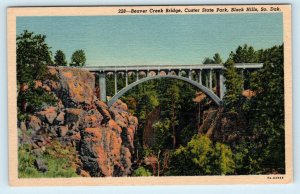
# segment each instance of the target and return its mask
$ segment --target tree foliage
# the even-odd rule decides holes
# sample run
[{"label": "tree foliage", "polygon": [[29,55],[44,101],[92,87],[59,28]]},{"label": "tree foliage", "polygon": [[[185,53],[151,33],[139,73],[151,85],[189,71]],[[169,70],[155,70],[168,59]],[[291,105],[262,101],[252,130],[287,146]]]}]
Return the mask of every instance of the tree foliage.
[{"label": "tree foliage", "polygon": [[222,64],[223,62],[219,53],[215,53],[214,57],[213,55],[213,60],[215,64]]},{"label": "tree foliage", "polygon": [[234,171],[235,164],[233,159],[233,155],[229,146],[219,143],[214,144],[207,136],[203,135],[195,135],[187,145],[188,146],[181,146],[174,152],[173,156],[170,170],[172,174],[177,175],[219,175],[232,174]]},{"label": "tree foliage", "polygon": [[34,80],[43,80],[46,78],[47,70],[47,66],[52,64],[50,47],[46,44],[46,35],[37,35],[32,32],[25,30],[24,32],[18,35],[16,39],[17,53],[17,82],[21,84],[24,83],[28,83]]},{"label": "tree foliage", "polygon": [[[269,49],[255,51],[252,47],[245,45],[243,47],[239,46],[234,54],[233,51],[229,58],[229,63],[225,64],[227,74],[224,75],[227,79],[225,83],[227,90],[224,100],[229,110],[235,110],[238,116],[245,119],[247,123],[245,130],[247,132],[232,149],[235,154],[236,168],[236,172],[240,174],[256,174],[281,173],[285,173],[285,163],[284,112],[284,95],[283,54],[283,45],[279,46],[275,46]],[[249,73],[249,77],[244,79],[249,81],[249,88],[254,93],[253,97],[248,99],[241,97],[241,89],[240,91],[241,81],[238,72],[232,66],[233,62],[240,62],[263,63],[263,68]]]},{"label": "tree foliage", "polygon": [[23,117],[22,115],[31,113],[40,109],[43,105],[52,104],[56,101],[51,94],[47,92],[42,88],[36,86],[36,81],[43,81],[52,78],[48,73],[48,68],[47,66],[52,64],[50,47],[46,43],[46,35],[36,35],[32,32],[26,30],[16,37],[17,54],[17,72],[18,94],[18,100],[17,104],[18,106],[18,114],[19,118]]},{"label": "tree foliage", "polygon": [[57,50],[54,57],[54,65],[57,66],[67,66],[67,63],[65,55],[62,50]]},{"label": "tree foliage", "polygon": [[252,127],[253,134],[257,137],[256,139],[257,151],[261,153],[263,156],[261,160],[258,164],[261,169],[265,169],[265,171],[275,171],[283,173],[285,168],[285,148],[284,113],[284,92],[283,49],[283,45],[279,46],[275,46],[269,49],[264,50],[259,60],[264,62],[263,68],[256,72],[253,76],[251,83],[251,89],[257,92],[256,94],[249,103],[248,113]]},{"label": "tree foliage", "polygon": [[230,109],[231,110],[235,110],[235,108],[238,108],[241,102],[240,102],[243,89],[243,79],[234,65],[235,64],[233,60],[230,58],[229,58],[224,65],[225,69],[224,73],[226,90],[224,99],[223,99],[225,107]]},{"label": "tree foliage", "polygon": [[84,50],[76,50],[72,55],[71,60],[71,64],[69,65],[74,66],[81,66],[81,67],[85,65],[86,59],[85,53]]}]

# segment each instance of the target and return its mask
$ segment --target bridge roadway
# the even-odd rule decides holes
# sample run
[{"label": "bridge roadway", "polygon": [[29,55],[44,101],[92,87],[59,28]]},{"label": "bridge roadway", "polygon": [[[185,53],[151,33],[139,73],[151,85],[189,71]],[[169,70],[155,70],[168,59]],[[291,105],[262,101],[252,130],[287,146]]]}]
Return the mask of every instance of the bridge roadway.
[{"label": "bridge roadway", "polygon": [[[188,82],[193,85],[197,87],[211,98],[215,103],[219,105],[225,93],[226,89],[224,84],[225,80],[223,74],[224,67],[223,64],[196,64],[192,65],[156,65],[122,66],[84,66],[83,68],[91,72],[96,72],[99,76],[100,97],[102,101],[106,102],[107,98],[106,93],[106,73],[114,73],[115,94],[108,103],[109,107],[119,98],[126,92],[133,87],[145,81],[153,79],[157,79],[165,77],[182,80]],[[263,63],[235,63],[235,68],[240,69],[242,74],[244,69],[259,69],[263,67]],[[121,72],[125,73],[126,82],[125,87],[118,91],[117,84],[117,74]],[[136,81],[128,85],[128,76],[129,72],[136,72]],[[212,72],[216,72],[216,94],[214,94],[213,89],[213,79]],[[202,70],[203,70],[210,75],[206,77],[206,87],[202,83]],[[140,80],[139,77],[140,72],[144,72],[146,75],[146,77]],[[192,72],[196,73],[196,77],[197,81],[193,80]],[[182,76],[182,72],[184,72],[188,75],[186,78]],[[155,76],[151,76],[149,72],[155,72]],[[160,74],[160,72],[165,72],[165,75]]]},{"label": "bridge roadway", "polygon": [[[82,67],[90,71],[105,72],[111,72],[120,71],[118,72],[125,71],[143,71],[172,70],[203,70],[207,69],[208,70],[223,70],[224,68],[223,64],[195,64],[191,65],[145,65],[133,66],[129,65],[119,66],[86,66]],[[258,69],[262,68],[263,64],[261,63],[237,63],[236,62],[235,67],[239,69]]]}]

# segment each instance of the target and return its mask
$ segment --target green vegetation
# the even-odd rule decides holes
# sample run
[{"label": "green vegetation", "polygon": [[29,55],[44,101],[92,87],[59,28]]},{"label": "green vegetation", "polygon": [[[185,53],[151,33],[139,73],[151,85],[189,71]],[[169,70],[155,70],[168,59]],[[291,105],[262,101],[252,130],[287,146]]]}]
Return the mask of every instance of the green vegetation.
[{"label": "green vegetation", "polygon": [[264,63],[264,67],[253,75],[251,82],[251,87],[253,91],[256,91],[256,95],[249,101],[248,106],[245,110],[249,119],[249,123],[251,123],[251,132],[257,137],[254,142],[256,151],[259,155],[257,161],[257,168],[262,170],[263,173],[268,172],[274,172],[285,173],[285,153],[284,106],[284,87],[283,54],[283,45],[279,46],[276,46],[269,49],[258,51],[259,55],[258,60]]},{"label": "green vegetation", "polygon": [[233,111],[235,111],[240,108],[240,106],[242,95],[241,96],[243,89],[243,79],[236,68],[235,69],[234,64],[235,62],[230,58],[229,58],[224,65],[225,69],[224,75],[226,79],[225,81],[226,91],[224,98],[224,103],[225,107]]},{"label": "green vegetation", "polygon": [[196,135],[188,142],[187,146],[180,146],[174,153],[171,160],[170,175],[221,175],[232,174],[234,171],[235,165],[230,147],[220,143],[213,144],[213,143],[207,136],[203,135]]},{"label": "green vegetation", "polygon": [[29,114],[39,110],[46,105],[52,105],[57,101],[52,94],[46,91],[41,87],[36,84],[48,79],[56,79],[48,74],[47,65],[52,65],[50,48],[45,41],[47,36],[41,35],[36,35],[31,32],[25,31],[21,34],[16,37],[17,45],[17,73],[18,95],[18,116],[19,120],[24,119],[26,114]]},{"label": "green vegetation", "polygon": [[[36,178],[45,177],[49,178],[60,177],[74,177],[78,176],[75,171],[74,167],[72,167],[72,162],[76,156],[75,148],[71,147],[63,147],[60,143],[55,141],[50,145],[46,147],[45,151],[40,150],[38,149],[34,149],[30,143],[20,145],[18,151],[18,157],[19,165],[18,169],[19,174],[19,178]],[[38,170],[35,163],[38,158],[43,162],[43,164],[47,166],[47,171],[43,172]]]},{"label": "green vegetation", "polygon": [[34,80],[41,80],[45,79],[47,72],[47,66],[52,64],[50,47],[45,43],[46,35],[36,35],[32,32],[25,31],[17,36],[16,40],[17,44],[17,57],[16,55],[17,61],[17,78],[18,84],[28,83]]},{"label": "green vegetation", "polygon": [[147,169],[141,166],[142,167],[140,167],[134,171],[133,176],[152,176],[152,173]]},{"label": "green vegetation", "polygon": [[57,50],[54,57],[54,65],[57,66],[67,66],[67,63],[65,55],[63,52],[64,51],[58,50]]},{"label": "green vegetation", "polygon": [[239,140],[238,144],[231,146],[238,164],[236,168],[236,173],[241,174],[257,174],[280,173],[285,173],[284,113],[284,91],[283,60],[283,45],[279,46],[275,46],[269,49],[256,51],[251,47],[246,46],[238,47],[235,53],[232,53],[229,60],[236,62],[257,62],[264,63],[263,68],[252,72],[247,72],[249,76],[243,78],[248,82],[249,88],[255,95],[249,99],[242,96],[239,90],[241,86],[241,80],[235,69],[229,64],[227,68],[225,76],[227,80],[225,83],[228,89],[224,99],[225,109],[229,111],[235,110],[236,119],[242,122],[246,122],[245,128],[240,130],[245,132],[244,136]]},{"label": "green vegetation", "polygon": [[85,65],[86,59],[85,53],[84,50],[77,50],[72,54],[70,66],[77,66],[81,67]]}]

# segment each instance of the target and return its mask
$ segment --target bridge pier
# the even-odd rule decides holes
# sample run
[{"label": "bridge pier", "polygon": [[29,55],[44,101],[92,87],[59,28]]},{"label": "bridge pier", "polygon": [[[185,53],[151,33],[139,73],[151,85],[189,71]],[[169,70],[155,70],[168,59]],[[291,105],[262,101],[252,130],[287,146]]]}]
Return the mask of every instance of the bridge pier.
[{"label": "bridge pier", "polygon": [[189,72],[189,79],[192,80],[192,70],[191,69],[187,72]]},{"label": "bridge pier", "polygon": [[221,100],[222,100],[224,96],[226,91],[226,87],[224,83],[225,83],[225,79],[223,70],[220,70],[219,73],[219,96]]},{"label": "bridge pier", "polygon": [[115,84],[114,82],[115,88],[115,94],[117,94],[117,72],[115,70],[114,75],[114,76]]},{"label": "bridge pier", "polygon": [[244,86],[245,82],[244,74],[244,70],[243,67],[240,71],[241,76],[243,81],[242,86],[242,90],[246,89],[245,88]]},{"label": "bridge pier", "polygon": [[101,101],[106,102],[106,73],[104,72],[100,72],[99,75],[99,81],[100,97]]},{"label": "bridge pier", "polygon": [[199,73],[198,77],[199,75],[199,84],[202,85],[202,70],[200,68]]},{"label": "bridge pier", "polygon": [[128,86],[128,73],[129,72],[125,71],[125,78],[126,82],[125,80],[126,84],[124,85]]},{"label": "bridge pier", "polygon": [[210,69],[209,72],[209,89],[212,90],[212,69]]}]

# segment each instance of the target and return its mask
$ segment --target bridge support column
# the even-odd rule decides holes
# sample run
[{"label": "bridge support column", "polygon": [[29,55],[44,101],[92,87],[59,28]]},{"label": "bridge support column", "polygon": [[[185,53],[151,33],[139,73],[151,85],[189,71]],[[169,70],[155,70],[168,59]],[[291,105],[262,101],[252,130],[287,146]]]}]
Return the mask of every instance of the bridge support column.
[{"label": "bridge support column", "polygon": [[117,72],[116,71],[114,72],[115,84],[114,82],[115,86],[115,94],[117,94]]},{"label": "bridge support column", "polygon": [[137,69],[136,74],[136,81],[140,80],[139,79],[139,71]]},{"label": "bridge support column", "polygon": [[225,78],[223,74],[224,72],[221,70],[219,73],[219,96],[221,100],[222,100],[224,96],[226,91],[226,87],[224,83],[225,82]]},{"label": "bridge support column", "polygon": [[244,87],[245,83],[245,80],[244,82],[245,78],[244,73],[244,69],[242,69],[240,70],[243,83],[242,84],[242,90],[244,90],[245,86]]},{"label": "bridge support column", "polygon": [[212,90],[212,71],[210,68],[209,73],[209,89]]},{"label": "bridge support column", "polygon": [[181,69],[179,69],[178,72],[178,76],[181,77]]},{"label": "bridge support column", "polygon": [[199,84],[202,85],[202,70],[199,70]]},{"label": "bridge support column", "polygon": [[192,70],[190,68],[189,73],[189,79],[192,80]]},{"label": "bridge support column", "polygon": [[128,73],[129,72],[125,71],[125,76],[126,82],[126,86],[128,86]]},{"label": "bridge support column", "polygon": [[207,87],[208,89],[209,85],[209,77],[208,79],[209,75],[208,77],[208,73],[209,72],[205,71],[205,87]]},{"label": "bridge support column", "polygon": [[101,101],[106,102],[106,76],[105,72],[100,72],[99,75],[99,83],[100,93],[100,97]]}]

